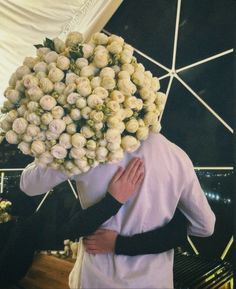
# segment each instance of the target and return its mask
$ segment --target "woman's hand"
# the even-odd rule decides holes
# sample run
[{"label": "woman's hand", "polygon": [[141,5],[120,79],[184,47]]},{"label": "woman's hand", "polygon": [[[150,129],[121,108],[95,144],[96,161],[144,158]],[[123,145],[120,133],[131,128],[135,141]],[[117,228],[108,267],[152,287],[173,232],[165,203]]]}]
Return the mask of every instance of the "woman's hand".
[{"label": "woman's hand", "polygon": [[125,203],[135,192],[137,192],[143,180],[144,176],[144,166],[143,161],[139,158],[136,157],[131,160],[126,168],[127,169],[124,169],[120,167],[116,173],[113,177],[108,187],[108,191],[115,199],[121,203]]},{"label": "woman's hand", "polygon": [[114,252],[115,248],[116,239],[118,234],[116,231],[104,229],[99,229],[93,234],[84,238],[83,243],[85,247],[86,252],[92,254],[102,254]]}]

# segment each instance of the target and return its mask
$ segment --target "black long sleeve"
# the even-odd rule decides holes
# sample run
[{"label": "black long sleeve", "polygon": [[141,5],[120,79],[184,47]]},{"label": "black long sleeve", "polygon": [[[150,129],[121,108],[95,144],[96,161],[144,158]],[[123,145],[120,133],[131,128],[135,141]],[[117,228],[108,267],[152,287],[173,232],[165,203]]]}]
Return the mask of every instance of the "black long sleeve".
[{"label": "black long sleeve", "polygon": [[65,234],[69,238],[74,239],[83,236],[88,235],[95,231],[98,227],[111,217],[115,215],[118,211],[122,205],[122,204],[118,202],[115,198],[113,198],[111,194],[107,193],[101,201],[94,205],[84,210],[79,211],[71,217],[69,221],[61,230],[62,234]]},{"label": "black long sleeve", "polygon": [[163,227],[159,228],[146,232],[138,234],[131,236],[126,236],[118,235],[116,242],[115,249],[115,254],[134,256],[137,255],[151,254],[155,254],[163,252],[171,249],[187,241],[187,220],[183,214],[177,209],[171,221]]}]

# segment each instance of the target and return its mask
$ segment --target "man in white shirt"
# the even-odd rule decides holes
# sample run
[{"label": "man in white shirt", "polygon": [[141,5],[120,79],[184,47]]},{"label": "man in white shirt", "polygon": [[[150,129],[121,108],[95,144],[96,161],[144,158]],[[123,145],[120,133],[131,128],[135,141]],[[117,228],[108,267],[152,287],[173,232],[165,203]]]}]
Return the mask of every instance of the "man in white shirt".
[{"label": "man in white shirt", "polygon": [[[193,167],[192,163],[186,153],[159,133],[160,134],[150,134],[149,138],[145,140],[139,149],[133,153],[126,153],[123,160],[115,164],[102,164],[86,173],[75,176],[80,200],[83,208],[87,208],[102,198],[109,182],[118,167],[127,165],[130,159],[136,156],[143,158],[145,167],[145,178],[139,192],[124,205],[116,215],[103,224],[103,228],[116,231],[123,235],[132,235],[163,226],[171,220],[177,207],[182,211],[189,221],[188,234],[203,237],[211,235],[214,231],[215,217],[201,188]],[[168,289],[173,288],[173,249],[163,253],[130,257],[121,255],[107,254],[92,255],[81,250],[78,258],[70,275],[70,288],[151,288]],[[41,169],[34,164],[30,164],[23,172],[21,178],[21,189],[27,194],[31,196],[44,193],[68,178],[63,173],[50,169]]]}]

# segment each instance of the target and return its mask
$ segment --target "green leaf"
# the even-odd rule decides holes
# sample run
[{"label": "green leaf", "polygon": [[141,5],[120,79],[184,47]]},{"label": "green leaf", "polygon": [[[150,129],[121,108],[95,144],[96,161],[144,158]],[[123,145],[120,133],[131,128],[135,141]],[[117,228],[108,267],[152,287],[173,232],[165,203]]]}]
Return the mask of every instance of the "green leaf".
[{"label": "green leaf", "polygon": [[50,49],[55,51],[55,46],[53,40],[52,40],[48,38],[46,38],[43,43],[44,45],[44,47],[50,48]]},{"label": "green leaf", "polygon": [[42,44],[35,44],[37,45],[32,45],[37,49],[44,47]]},{"label": "green leaf", "polygon": [[83,56],[80,51],[73,51],[73,50],[69,52],[70,56],[71,59],[76,60],[78,59],[76,58],[81,58]]}]

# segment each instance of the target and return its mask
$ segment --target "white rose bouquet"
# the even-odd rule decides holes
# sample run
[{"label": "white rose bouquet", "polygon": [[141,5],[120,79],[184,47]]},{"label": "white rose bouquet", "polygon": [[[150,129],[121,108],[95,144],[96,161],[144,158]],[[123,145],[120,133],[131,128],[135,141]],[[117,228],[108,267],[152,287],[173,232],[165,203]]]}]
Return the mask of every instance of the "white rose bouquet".
[{"label": "white rose bouquet", "polygon": [[0,198],[0,223],[4,223],[10,221],[11,219],[10,210],[11,212],[11,207],[12,203],[10,201]]},{"label": "white rose bouquet", "polygon": [[102,33],[95,33],[88,42],[84,43],[81,34],[77,32],[70,32],[65,41],[56,38],[52,40],[46,38],[43,45],[35,45],[37,52],[35,57],[26,57],[22,65],[14,72],[9,81],[9,86],[5,91],[5,100],[2,110],[3,115],[0,121],[0,126],[2,130],[1,139],[3,135],[10,144],[17,144],[23,154],[31,155],[40,166],[60,169],[69,176],[85,172],[101,163],[116,162],[122,159],[125,152],[132,152],[140,148],[140,143],[148,137],[150,131],[159,132],[161,128],[158,118],[164,108],[166,100],[166,94],[159,92],[160,86],[158,78],[153,76],[150,71],[146,71],[143,65],[135,59],[132,46],[126,44],[123,38],[115,35],[108,36]]}]

